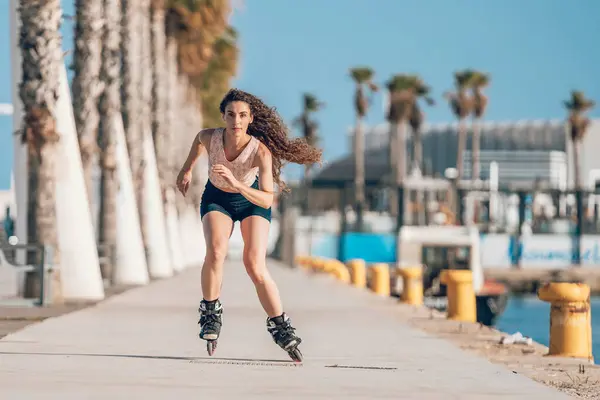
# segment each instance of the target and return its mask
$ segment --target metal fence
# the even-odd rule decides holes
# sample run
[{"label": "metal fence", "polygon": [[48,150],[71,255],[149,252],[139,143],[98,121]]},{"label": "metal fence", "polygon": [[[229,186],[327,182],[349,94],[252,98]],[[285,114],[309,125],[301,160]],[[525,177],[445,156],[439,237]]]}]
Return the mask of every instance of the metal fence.
[{"label": "metal fence", "polygon": [[15,244],[15,245],[0,243],[0,268],[4,277],[11,276],[19,278],[11,282],[11,285],[16,285],[16,291],[21,293],[24,301],[30,305],[41,306],[47,305],[52,295],[50,290],[51,286],[47,284],[49,274],[52,270],[52,253],[50,248],[37,244]]}]

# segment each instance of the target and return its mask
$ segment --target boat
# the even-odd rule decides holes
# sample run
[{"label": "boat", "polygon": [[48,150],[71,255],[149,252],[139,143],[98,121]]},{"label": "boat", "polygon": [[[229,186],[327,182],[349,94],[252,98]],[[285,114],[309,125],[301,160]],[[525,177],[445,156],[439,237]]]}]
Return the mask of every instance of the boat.
[{"label": "boat", "polygon": [[[430,225],[426,226],[403,226],[399,233],[399,241],[397,258],[399,267],[421,265],[423,270],[424,305],[444,312],[447,306],[446,287],[440,281],[441,271],[445,269],[468,269],[472,271],[473,281],[473,288],[476,296],[477,322],[487,326],[494,326],[497,320],[505,310],[509,295],[508,288],[503,284],[492,279],[485,279],[481,262],[479,229],[475,226]],[[402,280],[395,280],[394,296],[399,296],[402,290]]]}]

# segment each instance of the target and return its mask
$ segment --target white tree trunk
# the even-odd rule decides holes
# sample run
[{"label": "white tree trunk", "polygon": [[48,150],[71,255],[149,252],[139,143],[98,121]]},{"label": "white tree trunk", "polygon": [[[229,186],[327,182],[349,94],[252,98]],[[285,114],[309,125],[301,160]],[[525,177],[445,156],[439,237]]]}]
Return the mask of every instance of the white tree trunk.
[{"label": "white tree trunk", "polygon": [[84,179],[82,164],[79,148],[66,69],[63,64],[60,77],[60,89],[56,112],[57,130],[60,136],[56,186],[56,210],[58,238],[61,257],[61,272],[63,296],[65,300],[102,300],[104,296],[104,288],[100,268],[95,236]]},{"label": "white tree trunk", "polygon": [[113,276],[113,283],[123,285],[143,285],[149,283],[149,275],[144,248],[140,223],[128,153],[125,138],[125,134],[120,114],[117,114],[112,122],[115,136],[116,146],[117,178],[119,182],[119,189],[117,197],[117,230],[115,270]]},{"label": "white tree trunk", "polygon": [[[13,135],[13,173],[15,177],[16,217],[15,232],[20,244],[26,244],[28,236],[27,217],[27,210],[28,188],[27,184],[28,168],[28,157],[26,145],[21,144],[19,136]],[[21,81],[21,66],[22,58],[19,46],[20,18],[18,12],[18,4],[19,0],[10,0],[9,20],[10,24],[10,35],[11,43],[10,52],[12,71],[12,95],[13,113],[12,117],[13,125],[13,130],[21,129],[23,121],[23,104],[19,95],[19,85]],[[17,251],[16,258],[18,264],[23,265],[26,261],[26,251]]]}]

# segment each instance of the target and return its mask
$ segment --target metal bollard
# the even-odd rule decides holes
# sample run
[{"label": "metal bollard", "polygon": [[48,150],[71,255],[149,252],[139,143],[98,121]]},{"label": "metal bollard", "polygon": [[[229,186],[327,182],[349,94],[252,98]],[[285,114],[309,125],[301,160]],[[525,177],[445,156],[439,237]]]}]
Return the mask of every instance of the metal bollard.
[{"label": "metal bollard", "polygon": [[350,274],[350,279],[353,286],[361,288],[366,288],[366,264],[364,260],[360,259],[355,259],[348,261],[348,267]]},{"label": "metal bollard", "polygon": [[390,277],[389,268],[387,264],[381,263],[377,263],[372,265],[369,269],[370,279],[370,287],[373,292],[379,295],[384,296],[390,296]]},{"label": "metal bollard", "polygon": [[549,356],[556,356],[589,359],[593,363],[590,297],[590,288],[587,284],[576,283],[554,282],[543,285],[538,291],[539,300],[551,303],[550,320],[550,331]]},{"label": "metal bollard", "polygon": [[468,270],[442,270],[440,278],[442,283],[447,285],[447,296],[448,300],[447,313],[447,319],[469,322],[476,322],[476,299],[473,287],[472,271]]},{"label": "metal bollard", "polygon": [[418,306],[423,304],[423,291],[422,270],[422,266],[416,266],[414,267],[399,268],[398,273],[403,277],[403,288],[401,296],[401,302],[408,304]]}]

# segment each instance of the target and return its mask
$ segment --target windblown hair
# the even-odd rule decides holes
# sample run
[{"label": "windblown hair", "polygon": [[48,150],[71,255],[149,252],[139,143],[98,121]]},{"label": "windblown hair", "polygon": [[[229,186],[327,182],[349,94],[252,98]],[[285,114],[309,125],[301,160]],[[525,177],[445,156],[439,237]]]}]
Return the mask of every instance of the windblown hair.
[{"label": "windblown hair", "polygon": [[310,165],[316,163],[321,164],[322,150],[312,146],[303,138],[288,138],[288,128],[274,108],[269,107],[261,100],[252,94],[236,89],[231,89],[224,97],[220,104],[220,110],[223,114],[227,105],[235,101],[240,101],[248,104],[254,121],[248,126],[247,132],[262,142],[271,151],[273,163],[273,180],[279,187],[281,191],[289,191],[280,176],[285,161],[303,165]]}]

